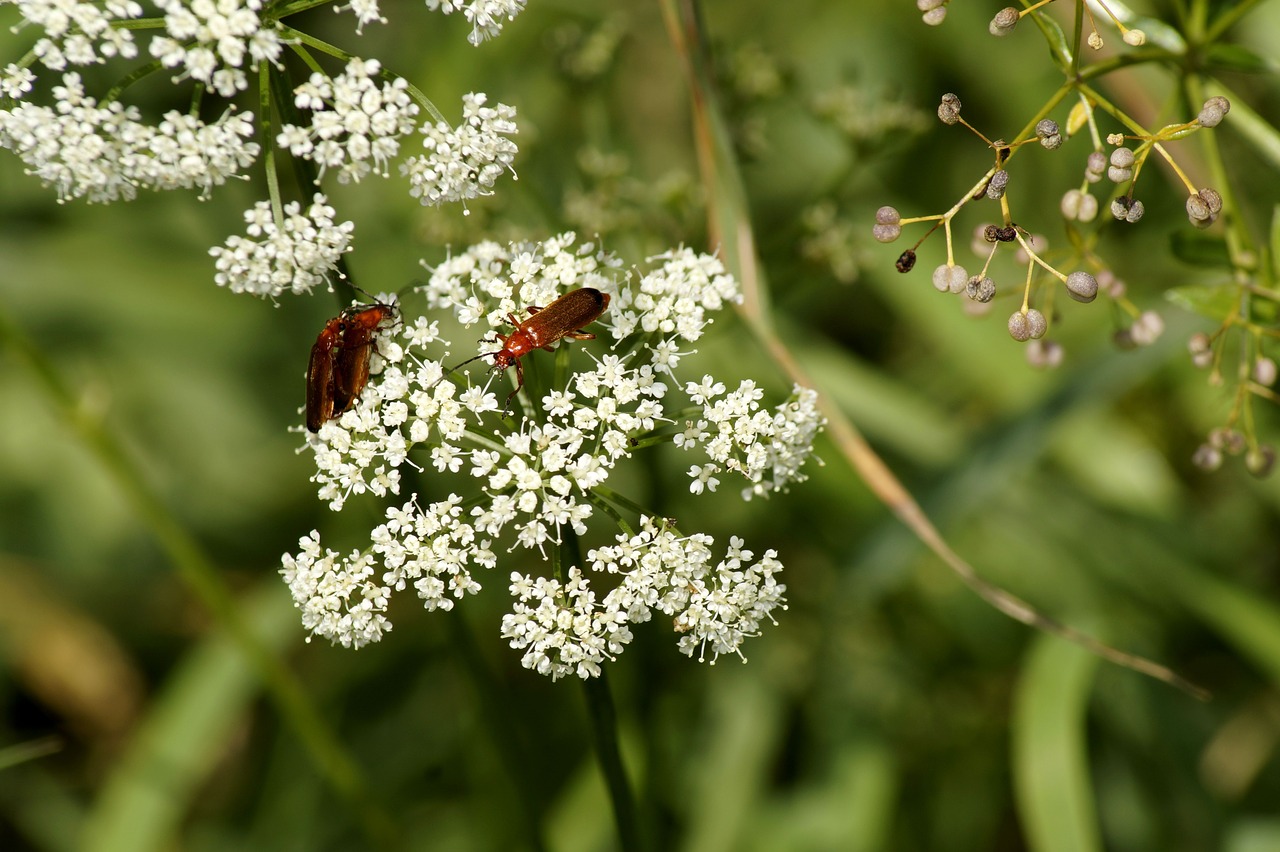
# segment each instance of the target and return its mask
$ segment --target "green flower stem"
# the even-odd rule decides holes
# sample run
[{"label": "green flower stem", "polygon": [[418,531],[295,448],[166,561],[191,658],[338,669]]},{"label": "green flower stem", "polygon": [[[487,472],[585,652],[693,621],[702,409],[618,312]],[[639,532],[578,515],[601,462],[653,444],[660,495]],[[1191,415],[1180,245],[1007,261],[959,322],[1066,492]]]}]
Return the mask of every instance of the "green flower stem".
[{"label": "green flower stem", "polygon": [[283,232],[284,224],[283,208],[276,157],[276,145],[272,113],[270,67],[266,62],[259,67],[259,125],[262,138],[264,169],[273,218],[278,228]]},{"label": "green flower stem", "polygon": [[101,103],[108,103],[118,100],[119,96],[129,87],[135,83],[147,77],[164,69],[163,63],[157,59],[141,65],[125,76],[102,97]]},{"label": "green flower stem", "polygon": [[634,536],[634,529],[617,508],[610,502],[599,495],[594,490],[586,491],[586,497],[590,503],[614,519],[614,520],[627,536]]},{"label": "green flower stem", "polygon": [[[272,107],[273,103],[281,121],[286,124],[299,123],[293,97],[293,84],[288,72],[275,69],[267,62],[260,66],[261,91],[260,106],[264,149],[271,155],[265,158],[268,170],[268,180],[271,181],[274,168],[275,135],[272,122]],[[338,281],[333,283],[333,293],[340,309],[344,309],[357,299],[357,294],[365,291],[354,283],[354,277],[346,261],[345,254],[337,258],[335,265]],[[318,187],[320,182],[318,171],[311,160],[291,156],[290,161],[299,188],[306,194],[310,188]],[[277,212],[275,205],[279,202],[279,185],[275,183],[276,192],[272,195],[273,213],[282,224],[282,213]],[[311,200],[308,194],[302,198],[304,205]]]},{"label": "green flower stem", "polygon": [[151,17],[149,18],[141,18],[126,20],[112,21],[111,26],[116,29],[129,30],[161,29],[165,27],[166,21],[164,17]]},{"label": "green flower stem", "polygon": [[1202,39],[1203,43],[1211,43],[1217,41],[1229,29],[1236,24],[1246,15],[1261,4],[1262,0],[1244,0],[1227,9],[1205,29]]},{"label": "green flower stem", "polygon": [[1049,618],[1019,598],[982,578],[968,562],[953,550],[916,501],[820,384],[812,380],[775,329],[769,307],[765,274],[757,259],[745,190],[708,70],[707,51],[696,0],[659,0],[670,39],[682,63],[690,93],[695,143],[708,201],[709,237],[743,287],[745,299],[739,311],[750,330],[784,373],[797,384],[819,390],[819,408],[827,420],[827,433],[850,465],[879,498],[971,590],[997,610],[1022,623],[1073,642],[1114,663],[1148,675],[1203,699],[1207,693],[1166,667],[1105,644],[1091,636]]},{"label": "green flower stem", "polygon": [[625,772],[618,743],[616,714],[605,671],[601,670],[600,676],[583,680],[583,685],[595,748],[613,807],[621,848],[626,852],[639,852],[645,848],[641,838],[637,810],[630,783]]},{"label": "green flower stem", "polygon": [[[1233,268],[1238,271],[1251,270],[1256,264],[1256,253],[1246,226],[1240,214],[1240,208],[1215,132],[1201,133],[1201,144],[1212,179],[1214,188],[1218,190],[1222,198],[1225,227],[1224,232],[1229,255]],[[1206,98],[1204,82],[1198,76],[1188,75],[1183,82],[1187,100],[1193,104],[1203,103]],[[1253,278],[1251,274],[1240,278]]]},{"label": "green flower stem", "polygon": [[228,633],[255,669],[273,703],[301,740],[317,769],[335,790],[347,800],[359,816],[369,841],[379,849],[400,848],[393,822],[375,798],[355,761],[345,750],[293,673],[257,639],[239,612],[238,603],[213,563],[147,484],[122,444],[105,428],[102,420],[83,408],[56,368],[24,335],[0,305],[0,341],[24,361],[62,419],[113,480],[118,489],[167,554],[178,575]]},{"label": "green flower stem", "polygon": [[326,73],[323,68],[308,49],[303,45],[295,41],[289,41],[289,48],[295,53],[313,73],[322,74]]},{"label": "green flower stem", "polygon": [[[279,24],[282,37],[307,45],[323,53],[348,62],[359,57],[307,33]],[[405,79],[408,94],[436,121],[451,125],[430,99],[411,82]],[[394,81],[403,78],[382,66],[379,74],[380,78],[389,81]]]},{"label": "green flower stem", "polygon": [[591,489],[591,494],[611,504],[634,514],[638,517],[643,516],[652,516],[653,513],[634,501],[603,485],[598,485]]}]

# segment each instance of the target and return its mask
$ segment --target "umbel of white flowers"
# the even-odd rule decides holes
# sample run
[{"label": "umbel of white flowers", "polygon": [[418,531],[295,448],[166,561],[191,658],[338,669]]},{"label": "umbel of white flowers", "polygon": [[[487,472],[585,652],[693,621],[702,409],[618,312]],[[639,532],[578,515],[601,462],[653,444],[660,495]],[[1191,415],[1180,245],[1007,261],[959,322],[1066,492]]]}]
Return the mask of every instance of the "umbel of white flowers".
[{"label": "umbel of white flowers", "polygon": [[[711,375],[679,376],[697,354],[691,347],[718,311],[741,298],[737,283],[716,258],[682,248],[654,258],[644,275],[622,275],[618,258],[566,234],[535,245],[478,244],[434,268],[424,290],[429,308],[450,310],[463,324],[497,329],[528,305],[545,305],[575,287],[595,287],[611,296],[594,352],[586,345],[563,385],[540,390],[540,419],[519,419],[514,427],[484,416],[499,410],[499,399],[487,386],[444,375],[439,324],[421,317],[385,331],[378,345],[383,367],[357,405],[310,436],[320,497],[339,511],[352,494],[399,495],[404,471],[434,467],[421,486],[444,487],[455,476],[458,490],[480,495],[465,503],[456,491],[432,503],[395,501],[370,536],[370,546],[344,557],[321,546],[318,532],[301,539],[299,553],[284,556],[282,570],[309,631],[352,648],[376,641],[391,627],[386,615],[391,595],[412,586],[427,609],[451,608],[455,600],[480,590],[478,572],[498,566],[501,552],[521,551],[520,566],[563,541],[565,529],[582,537],[601,516],[608,523],[631,513],[606,485],[615,470],[645,451],[636,447],[656,436],[697,457],[689,472],[693,494],[716,490],[723,476],[738,480],[743,498],[769,495],[805,478],[802,469],[822,424],[813,390],[797,387],[779,406],[765,407],[763,389],[747,379],[731,390]],[[514,605],[501,630],[528,668],[552,676],[593,676],[631,640],[630,624],[646,621],[654,610],[672,616],[681,652],[707,660],[738,649],[784,601],[777,552],[768,549],[758,560],[736,536],[718,560],[709,535],[679,532],[670,523],[640,517],[638,529],[624,525],[613,546],[596,548],[561,578],[510,574]]]}]

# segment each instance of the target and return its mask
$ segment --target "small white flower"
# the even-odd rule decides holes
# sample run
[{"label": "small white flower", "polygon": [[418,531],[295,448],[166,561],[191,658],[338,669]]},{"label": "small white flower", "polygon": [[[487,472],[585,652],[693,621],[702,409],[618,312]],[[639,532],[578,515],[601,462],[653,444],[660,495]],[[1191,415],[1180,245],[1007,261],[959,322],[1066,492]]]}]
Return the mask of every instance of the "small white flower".
[{"label": "small white flower", "polygon": [[382,66],[375,60],[351,59],[343,73],[333,79],[317,72],[295,90],[295,106],[313,113],[311,125],[304,127],[284,124],[277,138],[278,144],[296,156],[317,162],[321,177],[329,169],[335,169],[341,183],[356,181],[375,170],[384,177],[389,176],[388,163],[399,152],[400,138],[413,132],[419,108],[409,97],[407,83],[402,77],[379,86],[377,80]]},{"label": "small white flower", "polygon": [[462,9],[467,20],[473,24],[473,30],[467,39],[475,46],[487,39],[497,36],[501,30],[504,21],[512,21],[523,9],[527,0],[474,0],[470,3],[459,0],[426,0],[427,8],[449,14]]},{"label": "small white flower", "polygon": [[410,158],[400,165],[401,174],[408,178],[412,197],[419,198],[423,205],[434,205],[492,194],[491,187],[504,170],[511,170],[517,147],[508,137],[517,133],[514,108],[499,103],[495,108],[484,107],[487,97],[482,93],[471,93],[463,97],[463,121],[456,130],[445,123],[426,124],[421,128],[426,154]]},{"label": "small white flower", "polygon": [[264,24],[258,13],[263,6],[260,0],[166,0],[155,0],[163,14],[168,37],[153,38],[150,46],[151,54],[160,60],[165,67],[185,69],[179,79],[186,76],[204,83],[221,96],[228,98],[248,88],[247,70],[256,70],[262,61],[278,64],[283,45],[273,23]]},{"label": "small white flower", "polygon": [[0,146],[13,150],[27,165],[27,171],[56,188],[61,199],[84,197],[92,203],[134,198],[140,189],[200,188],[203,193],[237,175],[257,158],[258,146],[253,141],[253,115],[229,111],[209,125],[194,116],[169,111],[156,127],[141,122],[139,110],[113,102],[102,107],[85,94],[80,75],[69,72],[53,90],[57,108],[21,103],[11,110],[0,110]]},{"label": "small white flower", "polygon": [[234,235],[227,239],[225,246],[209,249],[216,262],[215,282],[238,293],[244,292],[273,298],[287,291],[297,294],[308,292],[317,285],[326,282],[343,253],[349,250],[353,222],[334,224],[334,208],[329,206],[324,195],[317,193],[304,214],[298,201],[285,205],[283,221],[278,224],[272,216],[270,202],[259,202],[245,213],[247,232],[254,240]]},{"label": "small white flower", "polygon": [[709,491],[714,492],[720,481],[713,476],[719,469],[715,464],[708,464],[703,466],[692,466],[687,474],[694,480],[690,486],[690,491],[695,494],[703,493],[704,488]]},{"label": "small white flower", "polygon": [[67,0],[8,0],[18,7],[24,25],[36,25],[46,32],[31,49],[45,67],[57,71],[64,70],[68,65],[83,66],[102,63],[113,57],[136,58],[137,50],[132,30],[113,25],[117,22],[143,17],[142,6],[131,0],[113,0],[100,4]]}]

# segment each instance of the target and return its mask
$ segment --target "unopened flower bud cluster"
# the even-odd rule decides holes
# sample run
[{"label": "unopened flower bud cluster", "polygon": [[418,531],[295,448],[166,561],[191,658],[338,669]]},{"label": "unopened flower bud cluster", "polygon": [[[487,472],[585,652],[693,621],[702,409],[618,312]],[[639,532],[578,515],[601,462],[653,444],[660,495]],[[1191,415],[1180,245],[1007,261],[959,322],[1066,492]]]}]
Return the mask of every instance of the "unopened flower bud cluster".
[{"label": "unopened flower bud cluster", "polygon": [[[682,249],[653,258],[644,274],[625,276],[616,257],[567,234],[536,244],[481,243],[438,264],[422,289],[429,308],[448,311],[461,323],[499,332],[530,306],[544,306],[579,286],[610,294],[609,310],[589,329],[600,338],[592,343],[561,343],[581,365],[556,387],[536,387],[531,368],[526,374],[527,416],[510,421],[493,416],[501,408],[488,361],[447,374],[441,362],[467,358],[469,352],[447,353],[436,323],[406,321],[378,344],[383,366],[358,405],[311,437],[320,496],[338,510],[353,494],[399,495],[404,467],[422,469],[431,487],[478,494],[466,502],[457,492],[436,503],[395,505],[371,538],[382,572],[370,571],[367,551],[344,557],[319,549],[318,537],[304,539],[300,553],[285,557],[285,572],[309,629],[336,642],[359,647],[389,630],[385,615],[389,592],[412,585],[428,609],[443,608],[479,589],[477,571],[495,566],[505,551],[519,551],[523,566],[564,545],[566,531],[587,536],[594,518],[623,511],[607,485],[615,469],[656,440],[699,456],[689,473],[692,493],[714,491],[723,480],[738,483],[743,497],[768,496],[806,478],[803,468],[822,423],[813,391],[798,386],[784,403],[769,408],[758,385],[745,380],[733,388],[709,375],[679,379],[713,316],[742,296],[717,258]],[[524,665],[551,676],[592,676],[630,640],[629,626],[656,609],[675,618],[682,652],[714,657],[737,649],[783,599],[775,576],[781,566],[771,550],[755,563],[737,540],[717,562],[708,537],[679,535],[671,525],[643,520],[639,534],[626,529],[615,549],[600,548],[564,577],[511,576],[516,606],[504,622],[504,636],[525,654]],[[534,351],[543,377],[559,356]],[[622,576],[607,594],[593,589],[608,573]],[[324,593],[336,582],[349,590],[338,599]],[[478,353],[492,353],[498,347],[491,339],[478,345]]]},{"label": "unopened flower bud cluster", "polygon": [[[933,222],[933,227],[921,240],[898,256],[897,271],[908,272],[915,266],[918,245],[942,224],[947,246],[947,261],[933,270],[932,283],[939,292],[966,295],[978,313],[985,310],[1001,290],[990,269],[997,250],[1002,243],[1018,243],[1018,261],[1027,267],[1021,306],[1007,319],[1008,334],[1017,341],[1041,340],[1050,329],[1046,314],[1032,305],[1037,269],[1061,281],[1066,296],[1078,302],[1093,302],[1100,290],[1099,276],[1115,278],[1091,253],[1089,259],[1098,269],[1097,275],[1084,269],[1063,273],[1044,260],[1045,240],[1032,236],[1013,221],[1009,191],[1014,177],[1007,166],[1017,149],[1033,141],[1051,152],[1063,146],[1064,134],[1057,122],[1047,118],[1038,120],[1025,138],[1010,143],[989,139],[963,119],[961,99],[952,92],[942,96],[937,111],[939,120],[946,125],[963,125],[984,141],[996,154],[996,164],[956,205],[943,214],[904,219],[896,208],[885,206],[877,210],[872,234],[878,242],[893,242],[901,236],[904,223]],[[1109,157],[1096,148],[1088,154],[1082,186],[1067,191],[1059,205],[1062,216],[1070,222],[1087,223],[1096,219],[1099,200],[1089,189],[1106,175],[1112,182],[1126,185],[1128,192],[1113,199],[1110,205],[1114,218],[1136,223],[1144,213],[1143,203],[1131,196],[1142,161],[1134,151],[1121,144],[1126,137],[1116,136],[1109,140],[1116,146]],[[951,228],[953,218],[963,207],[980,199],[999,203],[1003,225],[980,226],[981,239],[974,250],[982,260],[981,269],[975,273],[956,261]],[[1149,312],[1139,312],[1123,295],[1123,288],[1103,288],[1135,320],[1115,333],[1116,342],[1125,348],[1153,343],[1163,330],[1163,324]],[[1224,98],[1208,101],[1196,121],[1162,130],[1140,148],[1143,157],[1155,150],[1166,156],[1157,139],[1174,138],[1198,126],[1214,126],[1230,107]],[[1208,227],[1223,209],[1221,195],[1207,187],[1190,195],[1187,202],[1188,216],[1197,227]],[[1027,358],[1041,367],[1060,363],[1060,357],[1045,358],[1039,349]],[[1011,27],[1020,15],[1012,9],[1000,20]]]},{"label": "unopened flower bud cluster", "polygon": [[[1170,152],[1171,143],[1222,124],[1232,105],[1223,95],[1208,96],[1192,119],[1149,130],[1110,100],[1096,82],[1127,66],[1108,59],[1090,66],[1051,38],[1047,46],[1067,72],[1065,83],[1013,142],[987,138],[964,119],[961,98],[952,92],[942,96],[936,112],[943,125],[963,125],[995,152],[995,163],[953,207],[942,214],[905,218],[891,206],[876,211],[873,238],[886,243],[899,239],[906,224],[927,223],[931,230],[898,256],[895,265],[900,273],[913,270],[921,242],[938,229],[946,235],[946,262],[933,269],[932,283],[938,291],[967,296],[967,313],[985,313],[1001,295],[1021,295],[1021,304],[1006,320],[1010,337],[1026,344],[1027,361],[1038,367],[1055,367],[1063,358],[1062,346],[1046,337],[1062,313],[1054,301],[1056,291],[1086,304],[1104,293],[1119,310],[1112,341],[1121,350],[1153,344],[1165,331],[1164,319],[1155,311],[1139,309],[1126,295],[1126,287],[1102,258],[1104,221],[1133,225],[1142,222],[1150,210],[1138,193],[1141,178],[1153,157],[1183,185],[1185,218],[1194,228],[1207,229],[1220,222],[1233,201],[1226,189],[1195,183]],[[1275,361],[1264,352],[1273,336],[1274,282],[1258,268],[1251,238],[1244,232],[1238,211],[1227,223],[1225,239],[1216,241],[1232,270],[1230,286],[1240,288],[1239,300],[1194,292],[1178,301],[1222,321],[1215,334],[1195,334],[1189,343],[1193,363],[1210,371],[1210,382],[1221,385],[1234,378],[1237,393],[1226,422],[1195,453],[1195,463],[1208,470],[1218,467],[1226,456],[1243,455],[1246,469],[1260,476],[1272,471],[1276,450],[1258,440],[1251,404],[1255,397],[1280,402],[1274,389]],[[1070,256],[1088,268],[1060,271],[1046,260],[1047,243],[1028,232],[1013,216],[1013,208],[1025,200],[1009,161],[1032,140],[1053,151],[1077,133],[1091,140],[1079,183],[1061,194],[1057,206],[1066,227]],[[982,267],[972,272],[956,259],[952,230],[954,216],[966,205],[985,201],[1000,204],[999,224],[978,226],[974,248]],[[1134,13],[1099,0],[1087,4],[1079,36],[1094,51],[1105,45],[1097,23],[1110,21],[1130,48],[1145,44],[1147,33],[1125,25]],[[998,38],[1032,30],[1018,25],[1030,16],[1045,16],[1045,2],[1001,8],[989,22],[989,32]],[[1027,266],[1023,287],[1008,287],[993,269],[992,260],[1003,243],[1019,244],[1019,260]],[[949,0],[916,0],[926,24],[937,25],[944,21]],[[1046,116],[1061,103],[1071,106],[1063,127]],[[1178,44],[1178,24],[1160,33],[1162,48]],[[1104,135],[1098,124],[1109,117],[1124,130]],[[1063,288],[1033,286],[1048,275],[1062,283]],[[1235,304],[1231,312],[1218,317],[1208,305]],[[1220,363],[1228,351],[1241,362],[1224,371]],[[1226,170],[1214,140],[1204,146],[1211,153]],[[1134,65],[1149,57],[1133,54]]]}]

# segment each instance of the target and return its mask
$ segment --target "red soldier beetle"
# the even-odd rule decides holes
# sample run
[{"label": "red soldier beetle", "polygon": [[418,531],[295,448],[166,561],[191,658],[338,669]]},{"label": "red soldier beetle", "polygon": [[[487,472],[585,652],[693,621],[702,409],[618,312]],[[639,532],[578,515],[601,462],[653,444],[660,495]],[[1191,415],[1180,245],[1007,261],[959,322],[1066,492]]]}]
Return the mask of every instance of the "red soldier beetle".
[{"label": "red soldier beetle", "polygon": [[374,340],[383,322],[394,316],[396,308],[392,305],[379,303],[371,306],[356,306],[343,312],[345,326],[340,347],[334,358],[334,416],[339,416],[351,407],[358,398],[368,381],[372,353],[375,349]]},{"label": "red soldier beetle", "polygon": [[494,352],[480,354],[459,364],[446,372],[452,372],[469,363],[487,357],[494,357],[492,372],[500,373],[513,366],[516,370],[517,386],[508,397],[503,412],[508,410],[512,400],[524,385],[524,378],[521,358],[539,348],[551,351],[552,344],[562,339],[585,340],[595,339],[596,335],[581,331],[582,328],[597,320],[609,306],[610,295],[593,288],[579,288],[563,294],[545,307],[527,306],[530,317],[518,322],[510,312],[506,317],[514,330],[506,337],[494,331],[494,342],[501,344],[501,348]]},{"label": "red soldier beetle", "polygon": [[343,317],[339,316],[328,321],[311,349],[306,384],[306,426],[309,431],[316,432],[328,420],[334,416],[335,398],[334,363],[334,349],[340,345],[343,332]]},{"label": "red soldier beetle", "polygon": [[396,314],[396,305],[376,303],[371,305],[356,305],[346,309],[338,316],[328,321],[312,348],[307,374],[306,395],[306,423],[308,431],[315,432],[327,421],[341,415],[352,407],[367,383],[375,337],[384,322]]}]

